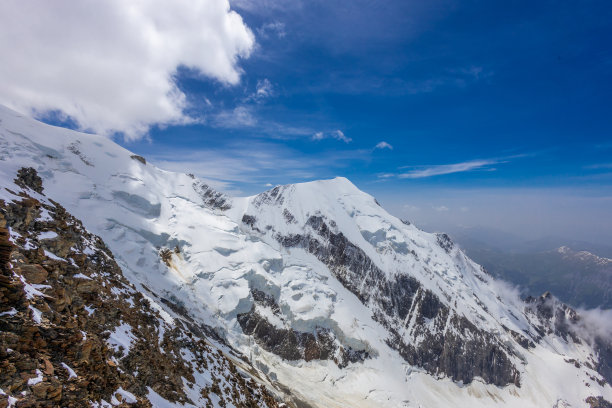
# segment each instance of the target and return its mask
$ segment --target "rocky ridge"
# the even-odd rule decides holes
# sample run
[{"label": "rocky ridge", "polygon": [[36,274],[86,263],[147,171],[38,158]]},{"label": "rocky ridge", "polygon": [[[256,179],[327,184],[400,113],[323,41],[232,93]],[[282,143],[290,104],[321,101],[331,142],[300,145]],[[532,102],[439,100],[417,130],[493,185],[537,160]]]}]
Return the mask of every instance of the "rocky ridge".
[{"label": "rocky ridge", "polygon": [[43,194],[42,181],[33,168],[20,169],[15,182],[15,191],[9,191],[14,200],[0,200],[0,407],[60,406],[65,407],[96,406],[124,406],[151,407],[170,402],[186,406],[219,407],[279,407],[284,405],[267,387],[265,379],[230,349],[208,340],[209,329],[160,306],[170,301],[141,293],[125,279],[112,254],[100,238],[91,234],[59,204]]}]

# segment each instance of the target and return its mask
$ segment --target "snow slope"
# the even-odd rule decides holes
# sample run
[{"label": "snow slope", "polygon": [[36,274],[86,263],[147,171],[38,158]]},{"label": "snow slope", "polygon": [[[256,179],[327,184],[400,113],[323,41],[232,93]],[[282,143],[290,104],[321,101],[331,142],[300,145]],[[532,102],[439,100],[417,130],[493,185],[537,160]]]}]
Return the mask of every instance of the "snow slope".
[{"label": "snow slope", "polygon": [[[545,328],[549,323],[502,283],[494,280],[442,235],[426,233],[388,214],[374,199],[343,178],[278,187],[254,197],[230,198],[216,193],[195,177],[161,170],[103,137],[47,126],[0,106],[0,180],[12,180],[20,167],[33,167],[44,180],[45,189],[109,246],[128,279],[138,287],[182,304],[195,319],[212,326],[266,374],[315,407],[368,407],[513,406],[522,407],[585,406],[587,396],[602,396],[612,401],[612,389],[592,368],[598,357],[587,343]],[[504,360],[502,368],[519,373],[516,384],[499,377],[500,385],[475,375],[469,382],[455,379],[443,368],[411,363],[406,350],[426,350],[432,340],[452,336],[477,343],[482,335]],[[306,342],[315,340],[318,351],[328,335],[332,358],[281,358],[278,351],[291,352],[282,341],[273,353],[268,338],[245,334],[246,326],[253,321],[266,322],[267,333],[302,333]],[[399,306],[387,307],[385,288],[409,278],[416,291],[408,314]],[[371,273],[358,282],[350,266],[339,264],[334,245],[338,239],[355,253]],[[427,298],[435,305],[437,313],[413,312],[418,299]],[[383,289],[372,290],[372,282],[381,283]],[[353,356],[339,365],[342,354]],[[533,346],[521,347],[521,341],[531,341]],[[256,300],[259,292],[266,300]]]}]

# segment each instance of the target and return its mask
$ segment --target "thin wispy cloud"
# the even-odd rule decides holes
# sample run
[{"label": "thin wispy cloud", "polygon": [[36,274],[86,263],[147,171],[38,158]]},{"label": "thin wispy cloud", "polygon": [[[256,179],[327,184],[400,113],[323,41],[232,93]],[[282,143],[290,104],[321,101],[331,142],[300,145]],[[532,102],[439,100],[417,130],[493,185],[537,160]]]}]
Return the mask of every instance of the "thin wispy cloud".
[{"label": "thin wispy cloud", "polygon": [[393,146],[385,141],[380,141],[382,142],[377,143],[375,147],[375,149],[387,149],[392,150],[393,148]]},{"label": "thin wispy cloud", "polygon": [[257,81],[256,88],[254,92],[246,99],[248,101],[261,102],[268,98],[274,96],[274,88],[271,82],[266,78]]},{"label": "thin wispy cloud", "polygon": [[286,36],[285,25],[284,23],[277,21],[266,23],[257,29],[257,33],[258,33],[260,37],[267,38],[273,35],[279,38],[283,38]]},{"label": "thin wispy cloud", "polygon": [[414,179],[430,177],[456,173],[473,171],[486,169],[493,165],[499,164],[503,160],[495,159],[489,159],[487,160],[475,160],[452,164],[434,165],[421,168],[415,168],[409,171],[398,174],[398,178],[409,179]]},{"label": "thin wispy cloud", "polygon": [[597,170],[605,170],[612,169],[612,163],[597,163],[599,164],[594,164],[586,166],[585,167],[586,169]]},{"label": "thin wispy cloud", "polygon": [[344,142],[345,143],[349,143],[353,140],[352,139],[348,137],[340,130],[334,130],[336,131],[328,132],[320,132],[322,131],[317,132],[312,136],[312,140],[317,141],[323,140],[329,138]]},{"label": "thin wispy cloud", "polygon": [[608,142],[606,143],[602,143],[595,145],[595,148],[600,149],[612,149],[612,142]]},{"label": "thin wispy cloud", "polygon": [[214,113],[209,113],[202,122],[211,127],[216,128],[241,130],[248,129],[250,133],[273,140],[294,140],[304,138],[309,138],[313,140],[318,141],[325,139],[335,139],[349,144],[353,139],[346,137],[342,131],[338,130],[330,132],[324,132],[308,127],[304,127],[297,125],[293,125],[269,119],[261,115],[259,108],[257,103],[242,103],[232,109],[221,110]]},{"label": "thin wispy cloud", "polygon": [[345,151],[333,150],[325,153],[307,154],[288,147],[281,143],[258,141],[251,140],[248,144],[242,143],[232,143],[220,148],[184,150],[186,149],[165,148],[146,156],[149,161],[162,168],[167,170],[194,174],[204,179],[212,186],[226,192],[237,195],[247,192],[261,192],[261,186],[291,183],[342,175],[345,169],[357,163],[368,162],[371,152],[365,149],[343,150]]},{"label": "thin wispy cloud", "polygon": [[239,128],[252,127],[256,125],[258,121],[250,107],[246,106],[238,106],[232,110],[222,111],[211,117],[210,124],[215,127],[234,129]]},{"label": "thin wispy cloud", "polygon": [[352,139],[348,137],[340,130],[336,130],[336,131],[332,133],[332,137],[335,139],[348,143],[352,141]]}]

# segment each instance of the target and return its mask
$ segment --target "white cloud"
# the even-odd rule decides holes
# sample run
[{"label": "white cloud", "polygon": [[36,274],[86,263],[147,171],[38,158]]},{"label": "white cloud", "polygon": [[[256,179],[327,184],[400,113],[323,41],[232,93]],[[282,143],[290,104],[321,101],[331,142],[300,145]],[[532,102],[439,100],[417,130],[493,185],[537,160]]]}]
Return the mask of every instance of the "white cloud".
[{"label": "white cloud", "polygon": [[129,140],[141,137],[155,124],[185,123],[192,120],[183,113],[187,99],[173,81],[177,68],[183,66],[224,83],[236,84],[240,78],[239,59],[248,57],[254,46],[254,36],[238,14],[231,10],[227,0],[180,0],[176,1],[148,0],[131,1],[117,0],[93,1],[47,0],[5,0],[0,3],[0,52],[2,56],[0,67],[0,103],[25,113],[40,113],[52,110],[59,110],[74,119],[81,128],[104,134],[122,131]]},{"label": "white cloud", "polygon": [[162,153],[148,155],[147,160],[166,170],[191,173],[203,178],[213,187],[233,195],[240,195],[244,193],[243,187],[255,188],[254,192],[260,192],[262,185],[278,179],[296,181],[315,178],[314,167],[318,168],[323,164],[314,160],[304,160],[296,157],[296,152],[281,146],[265,143],[253,143],[246,144],[236,144],[224,149],[199,150],[169,149]]},{"label": "white cloud", "polygon": [[318,141],[328,138],[336,139],[337,140],[342,141],[345,143],[349,143],[353,140],[352,139],[348,137],[340,130],[336,130],[328,133],[320,132],[316,132],[312,137],[313,140]]},{"label": "white cloud", "polygon": [[344,141],[342,142],[348,143],[352,141],[352,139],[346,136],[345,135],[341,130],[337,130],[334,132],[332,132],[332,137],[337,140]]},{"label": "white cloud", "polygon": [[612,310],[603,310],[599,308],[595,309],[578,309],[580,319],[575,323],[572,326],[576,333],[578,335],[592,342],[597,337],[604,339],[612,339]]},{"label": "white cloud", "polygon": [[375,149],[387,149],[392,150],[393,148],[394,147],[385,141],[380,141],[382,142],[377,143],[375,147]]},{"label": "white cloud", "polygon": [[247,11],[254,14],[266,16],[279,11],[286,11],[290,9],[300,9],[302,6],[302,0],[283,1],[273,0],[231,0],[232,7]]},{"label": "white cloud", "polygon": [[235,128],[242,128],[255,126],[257,124],[257,120],[252,111],[252,109],[246,106],[239,106],[229,111],[222,111],[215,115],[212,121],[212,125],[217,127],[234,129]]},{"label": "white cloud", "polygon": [[435,211],[440,212],[445,212],[449,211],[449,208],[443,205],[439,206],[434,206],[432,207]]},{"label": "white cloud", "polygon": [[267,142],[249,138],[248,143],[244,141],[234,141],[220,147],[200,149],[157,145],[155,151],[146,154],[146,160],[164,169],[186,173],[192,173],[207,180],[210,185],[234,195],[262,192],[262,187],[268,183],[275,185],[332,177],[345,174],[344,170],[352,168],[358,163],[368,162],[370,152],[366,150],[338,150],[308,154],[291,148],[284,143]]},{"label": "white cloud", "polygon": [[465,162],[453,164],[437,165],[412,170],[398,175],[399,178],[412,178],[410,179],[422,178],[455,173],[464,172],[487,168],[489,166],[500,163],[500,160],[474,160]]},{"label": "white cloud", "polygon": [[262,80],[258,80],[255,93],[252,95],[252,99],[258,101],[266,98],[272,96],[274,92],[273,87],[271,83],[267,78]]},{"label": "white cloud", "polygon": [[285,27],[284,23],[277,21],[273,21],[275,22],[270,22],[262,25],[257,31],[260,36],[264,38],[268,38],[272,34],[276,35],[279,38],[283,38],[286,34]]}]

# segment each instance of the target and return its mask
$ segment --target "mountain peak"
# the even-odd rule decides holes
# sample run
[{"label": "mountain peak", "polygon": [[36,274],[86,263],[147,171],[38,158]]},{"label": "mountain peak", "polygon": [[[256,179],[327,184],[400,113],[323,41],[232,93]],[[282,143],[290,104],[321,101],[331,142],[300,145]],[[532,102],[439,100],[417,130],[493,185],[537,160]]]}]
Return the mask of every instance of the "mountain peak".
[{"label": "mountain peak", "polygon": [[[597,351],[575,336],[564,337],[548,327],[574,324],[570,315],[550,315],[547,305],[526,305],[516,293],[488,275],[443,234],[429,234],[390,215],[375,200],[344,177],[276,187],[256,196],[234,199],[216,194],[188,175],[163,171],[142,161],[108,139],[43,125],[0,112],[0,199],[9,203],[20,187],[12,182],[16,177],[30,177],[33,172],[18,169],[31,166],[42,180],[45,196],[52,197],[105,242],[125,276],[135,287],[177,306],[187,322],[211,326],[227,346],[247,357],[259,371],[313,407],[359,407],[406,406],[405,400],[416,406],[471,406],[480,402],[473,395],[491,395],[480,405],[552,406],[560,400],[577,407],[595,393],[611,398],[612,390],[588,361],[598,361]],[[36,199],[38,183],[23,183]],[[165,301],[158,306],[167,313]],[[29,243],[21,240],[25,252]],[[580,364],[566,363],[571,358]]]}]

